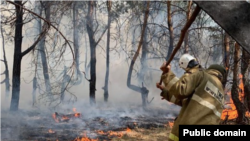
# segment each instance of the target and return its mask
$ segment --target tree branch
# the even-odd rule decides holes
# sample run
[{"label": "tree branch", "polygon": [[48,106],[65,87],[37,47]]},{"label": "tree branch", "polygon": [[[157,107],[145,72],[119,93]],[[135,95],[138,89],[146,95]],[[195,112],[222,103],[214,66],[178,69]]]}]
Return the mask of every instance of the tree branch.
[{"label": "tree branch", "polygon": [[[184,39],[186,33],[189,28],[194,21],[197,16],[199,13],[201,9],[198,5],[197,5],[192,15],[189,20],[190,21],[187,21],[185,25],[181,31],[181,34],[178,42],[176,46],[171,55],[166,64],[166,66],[168,66],[174,57],[174,56],[180,48]],[[162,78],[160,81],[160,85],[162,82]]]},{"label": "tree branch", "polygon": [[[74,58],[74,53],[72,48],[70,44],[66,38],[59,29],[52,24],[48,21],[39,15],[30,10],[26,8],[11,1],[7,0],[6,2],[7,2],[20,7],[25,10],[31,13],[44,21],[49,25],[52,26],[55,30],[59,32],[59,33],[64,39],[69,46],[73,57],[73,61],[75,57]],[[73,63],[74,65],[74,62]]]},{"label": "tree branch", "polygon": [[34,45],[32,45],[27,49],[23,52],[22,53],[21,55],[24,56],[28,53],[35,48],[35,47],[39,42],[45,35],[46,33],[49,29],[49,27],[47,27],[44,23],[43,28],[42,34],[41,32],[39,36],[37,39],[33,44]]},{"label": "tree branch", "polygon": [[7,80],[5,79],[1,82],[0,83],[1,84],[2,84]]},{"label": "tree branch", "polygon": [[105,30],[103,32],[100,37],[97,41],[95,45],[95,46],[98,45],[98,44],[102,38],[104,34],[108,28],[108,26],[106,26]]},{"label": "tree branch", "polygon": [[0,74],[1,75],[2,75],[6,73],[6,69],[4,72]]}]

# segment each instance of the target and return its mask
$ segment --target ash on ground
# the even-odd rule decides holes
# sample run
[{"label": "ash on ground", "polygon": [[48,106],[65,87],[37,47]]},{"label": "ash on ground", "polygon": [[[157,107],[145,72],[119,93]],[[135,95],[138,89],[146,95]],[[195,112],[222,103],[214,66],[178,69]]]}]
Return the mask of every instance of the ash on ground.
[{"label": "ash on ground", "polygon": [[76,118],[71,118],[64,122],[57,122],[54,120],[52,115],[56,112],[62,114],[73,114],[75,111],[69,109],[65,110],[56,110],[44,111],[35,109],[35,110],[24,111],[20,110],[17,112],[10,112],[7,110],[2,110],[1,119],[1,137],[2,141],[16,141],[14,140],[23,141],[53,141],[74,141],[78,137],[84,137],[92,139],[105,140],[111,140],[114,136],[121,136],[117,133],[123,132],[129,129],[140,128],[144,128],[146,129],[164,127],[168,122],[173,120],[177,115],[178,111],[170,108],[169,110],[158,108],[150,108],[144,109],[140,107],[132,107],[125,109],[120,108],[96,107],[94,108],[86,107],[84,108],[80,108],[81,110],[76,112],[81,113],[81,116]]}]

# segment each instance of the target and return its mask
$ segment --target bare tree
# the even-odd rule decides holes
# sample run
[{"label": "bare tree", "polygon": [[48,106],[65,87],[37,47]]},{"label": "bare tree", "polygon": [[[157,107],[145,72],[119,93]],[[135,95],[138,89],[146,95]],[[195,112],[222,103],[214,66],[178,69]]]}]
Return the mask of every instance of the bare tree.
[{"label": "bare tree", "polygon": [[107,4],[108,18],[107,37],[106,55],[106,69],[105,80],[105,84],[103,90],[104,88],[104,101],[107,102],[108,100],[109,94],[108,89],[109,73],[109,68],[110,54],[109,56],[110,48],[110,34],[111,18],[111,13],[112,1],[107,1],[106,4]]},{"label": "bare tree", "polygon": [[96,82],[96,48],[102,37],[107,29],[107,28],[104,29],[98,40],[95,39],[95,34],[96,30],[94,26],[94,15],[95,5],[95,1],[91,0],[93,1],[88,1],[88,13],[86,17],[87,22],[86,27],[87,25],[87,31],[89,39],[90,47],[90,81],[89,79],[90,85],[90,104],[95,104],[95,100]]},{"label": "bare tree", "polygon": [[80,64],[80,54],[79,37],[79,27],[80,29],[79,22],[79,17],[78,6],[78,2],[76,1],[74,2],[73,3],[73,41],[74,45],[75,61],[74,59],[75,63],[75,75],[74,79],[71,80],[73,84],[73,85],[77,85],[81,84],[83,76],[82,73],[81,73],[79,68]]},{"label": "bare tree", "polygon": [[148,50],[147,52],[148,48],[148,45],[147,40],[148,32],[147,25],[143,36],[143,41],[141,50],[142,50],[141,56],[140,60],[141,64],[140,70],[138,76],[139,74],[139,79],[140,83],[138,84],[140,84],[144,83],[145,85],[144,79],[148,68],[147,65],[147,58]]},{"label": "bare tree", "polygon": [[71,81],[71,79],[69,75],[67,73],[67,68],[68,67],[64,66],[63,75],[63,79],[61,83],[61,94],[60,99],[63,103],[64,101],[65,95],[65,91],[67,83],[70,81]]},{"label": "bare tree", "polygon": [[[36,102],[36,92],[38,83],[37,82],[37,72],[39,55],[39,51],[41,44],[41,42],[38,43],[36,48],[38,48],[37,51],[33,50],[34,57],[35,57],[34,61],[35,65],[35,69],[34,76],[32,81],[33,81],[32,99],[32,105],[35,106]],[[39,18],[37,18],[35,22],[35,26],[37,34],[39,34],[41,31],[42,24],[41,23],[41,19]],[[42,14],[42,9],[40,3],[41,2],[36,1],[35,4],[35,12],[41,16]]]},{"label": "bare tree", "polygon": [[[6,1],[11,4],[15,5],[15,13],[16,17],[15,26],[14,45],[14,55],[13,72],[12,85],[13,83],[12,91],[12,95],[10,109],[11,111],[15,111],[18,110],[19,101],[20,95],[20,87],[21,67],[21,63],[22,57],[26,55],[35,48],[35,47],[39,42],[43,38],[50,28],[51,27],[52,27],[62,36],[65,41],[65,43],[62,48],[62,50],[63,50],[66,45],[69,45],[73,58],[74,58],[74,56],[72,48],[70,44],[66,38],[55,26],[45,19],[39,15],[23,6],[25,2],[23,4],[22,1],[17,1],[11,2],[13,1]],[[27,12],[38,17],[44,21],[41,32],[38,36],[37,38],[32,45],[22,52],[22,32],[24,23],[23,16],[24,12],[22,10],[29,11]],[[71,68],[73,67],[74,63],[72,63]],[[61,53],[60,57],[63,53],[62,51]]]},{"label": "bare tree", "polygon": [[21,67],[21,63],[22,57],[26,55],[28,53],[33,49],[34,49],[37,44],[45,35],[49,27],[48,27],[46,22],[44,26],[43,25],[43,30],[40,35],[37,39],[29,48],[22,52],[22,39],[23,17],[23,5],[22,1],[16,1],[14,2],[15,6],[16,16],[15,30],[15,34],[14,38],[15,42],[14,49],[14,54],[13,71],[12,86],[13,84],[12,91],[12,95],[10,109],[11,111],[15,111],[18,110],[19,101],[20,91],[20,85]]},{"label": "bare tree", "polygon": [[5,75],[5,79],[0,83],[1,84],[5,83],[5,94],[6,98],[9,97],[10,88],[9,75],[8,63],[6,57],[5,49],[4,38],[2,24],[1,27],[1,32],[2,40],[3,56],[3,60],[0,60],[4,63],[5,67],[5,71],[2,73],[1,74],[1,75]]},{"label": "bare tree", "polygon": [[[44,36],[41,41],[41,44],[39,44],[39,50],[41,58],[43,71],[43,74],[45,82],[46,94],[47,92],[49,97],[51,101],[52,99],[52,95],[50,78],[49,73],[48,65],[45,49],[45,44],[46,36]],[[47,1],[49,2],[41,2],[41,5],[44,10],[45,14],[45,19],[48,21],[50,21],[50,14],[51,16],[50,10],[51,2]],[[39,27],[40,33],[41,31],[41,27]]]},{"label": "bare tree", "polygon": [[[185,33],[184,46],[184,53],[188,53],[189,48],[188,41],[189,43],[188,37],[189,39],[189,31],[187,31],[186,35]],[[189,20],[191,16],[191,11],[192,1],[187,1],[188,4],[187,5],[186,17],[186,21],[190,21]]]},{"label": "bare tree", "polygon": [[233,83],[231,91],[232,97],[232,99],[236,107],[238,113],[237,122],[237,123],[242,124],[244,124],[245,116],[245,111],[246,111],[245,107],[241,101],[240,102],[239,95],[238,78],[239,69],[240,59],[240,47],[238,43],[235,44],[234,60],[234,64],[233,79]]},{"label": "bare tree", "polygon": [[250,82],[249,78],[250,66],[250,54],[248,54],[243,48],[242,53],[241,69],[241,74],[243,75],[243,79],[244,91],[243,90],[244,94],[244,97],[245,101],[244,101],[246,106],[249,112],[250,110]]},{"label": "bare tree", "polygon": [[94,5],[94,1],[89,1],[88,3],[89,7],[88,7],[87,24],[87,30],[89,38],[90,46],[90,57],[91,55],[90,64],[91,62],[90,73],[91,73],[90,76],[91,76],[90,81],[90,103],[93,104],[95,103],[95,95],[96,87],[95,89],[96,83],[96,42],[94,36],[93,19]]},{"label": "bare tree", "polygon": [[227,78],[229,73],[230,68],[229,70],[230,64],[229,66],[230,54],[230,46],[229,42],[230,42],[229,36],[226,32],[224,35],[224,49],[223,47],[224,51],[224,56],[223,60],[224,66],[226,69],[226,76],[224,78],[223,82],[223,86],[225,87],[227,82]]},{"label": "bare tree", "polygon": [[170,57],[174,47],[174,32],[172,19],[171,10],[171,1],[167,1],[167,16],[168,22],[167,20],[169,33],[170,34],[169,39],[169,44],[168,53],[166,57],[166,59],[167,61]]},{"label": "bare tree", "polygon": [[147,104],[148,92],[149,92],[143,84],[142,83],[142,87],[139,87],[131,84],[131,74],[132,76],[133,67],[137,58],[139,55],[140,50],[143,42],[143,37],[146,29],[147,23],[148,18],[149,14],[150,1],[147,1],[147,5],[145,10],[144,17],[143,27],[142,28],[141,35],[137,50],[132,60],[131,61],[128,74],[127,79],[127,87],[128,87],[133,90],[141,93],[142,99],[142,103],[144,108]]}]

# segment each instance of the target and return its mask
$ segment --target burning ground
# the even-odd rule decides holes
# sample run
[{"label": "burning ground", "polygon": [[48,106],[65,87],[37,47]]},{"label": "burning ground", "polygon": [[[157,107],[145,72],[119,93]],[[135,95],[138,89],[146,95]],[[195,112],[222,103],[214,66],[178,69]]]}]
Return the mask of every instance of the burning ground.
[{"label": "burning ground", "polygon": [[[227,91],[229,92],[226,92],[225,99],[225,109],[223,111],[221,116],[222,124],[235,124],[236,118],[238,117],[238,113],[235,105],[232,99],[231,91]],[[239,99],[243,104],[245,99],[244,87],[242,78],[243,78],[242,74],[240,74],[239,77],[240,82],[238,88],[239,86]],[[245,115],[247,120],[246,122],[250,123],[249,122],[250,115],[249,111],[246,111]],[[227,122],[230,121],[232,122]]]},{"label": "burning ground", "polygon": [[143,111],[141,107],[131,107],[127,109],[118,108],[102,107],[95,108],[85,107],[85,110],[80,110],[80,112],[75,108],[53,111],[44,111],[38,110],[20,111],[12,113],[2,110],[1,125],[2,123],[1,132],[2,141],[12,141],[16,140],[21,141],[84,141],[126,140],[166,140],[172,124],[172,122],[178,111],[171,108],[169,110],[158,108],[149,108]]}]

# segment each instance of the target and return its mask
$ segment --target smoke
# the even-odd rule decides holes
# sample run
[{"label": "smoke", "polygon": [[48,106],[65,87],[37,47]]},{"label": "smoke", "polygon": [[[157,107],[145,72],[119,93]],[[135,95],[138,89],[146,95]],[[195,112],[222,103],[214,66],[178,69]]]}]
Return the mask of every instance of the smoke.
[{"label": "smoke", "polygon": [[[127,77],[129,66],[126,61],[128,55],[124,52],[110,52],[109,91],[109,98],[108,103],[104,103],[104,92],[102,88],[104,85],[106,64],[105,59],[106,61],[105,53],[102,45],[106,45],[104,37],[100,43],[101,44],[97,49],[97,59],[96,102],[95,106],[90,106],[89,95],[89,82],[83,78],[83,83],[76,86],[73,86],[68,89],[69,92],[65,92],[65,102],[58,105],[50,105],[43,99],[39,99],[41,95],[37,91],[37,99],[38,103],[33,108],[32,103],[32,81],[34,76],[33,67],[30,63],[33,60],[31,55],[27,55],[23,57],[22,62],[21,83],[20,90],[19,111],[13,113],[9,111],[11,96],[7,98],[5,96],[5,89],[4,85],[1,85],[1,122],[3,130],[1,132],[3,137],[8,139],[17,140],[21,138],[25,138],[23,133],[25,129],[30,129],[38,130],[42,127],[47,128],[40,131],[42,131],[54,126],[58,126],[53,120],[51,115],[55,112],[68,114],[72,112],[72,108],[76,108],[76,110],[82,114],[85,120],[89,120],[99,116],[109,120],[112,123],[117,124],[121,117],[130,117],[135,119],[139,117],[143,117],[152,118],[156,117],[173,118],[178,114],[180,107],[171,104],[164,100],[161,100],[160,91],[155,85],[160,79],[161,71],[151,71],[152,79],[143,79],[147,82],[147,87],[149,91],[148,99],[154,98],[152,102],[148,105],[148,110],[143,110],[142,105],[141,94],[129,89],[126,84]],[[86,45],[87,39],[79,41],[80,49],[80,70],[84,72],[84,68]],[[13,50],[13,44],[6,44],[6,50],[8,63],[10,67],[10,74],[12,74],[13,58],[14,51]],[[34,41],[28,38],[32,36],[28,34],[30,33],[25,31],[23,41],[23,51]],[[162,63],[162,60],[154,60],[147,62],[150,67],[158,70]],[[85,122],[77,120],[69,126],[79,129],[81,129],[85,126]],[[175,67],[175,62],[173,62],[173,70],[177,72],[177,76],[183,75],[179,68]],[[24,24],[24,30],[35,28],[33,27],[33,23]],[[133,72],[132,84],[136,86],[138,79]],[[75,102],[70,101],[72,98],[71,92],[77,98]],[[71,60],[70,55],[65,55],[65,60]],[[62,19],[62,23],[67,23],[69,19]],[[115,47],[115,42],[111,43],[111,47]],[[68,33],[71,31],[61,31],[64,33]],[[67,48],[66,54],[70,51]],[[1,64],[1,68],[4,68],[3,64]],[[12,75],[10,75],[10,80],[12,80]],[[55,81],[54,79],[54,83],[61,83]],[[50,61],[54,59],[50,57]],[[78,35],[83,37],[85,35]],[[67,61],[65,65],[69,64]],[[62,66],[62,72],[64,66]]]}]

